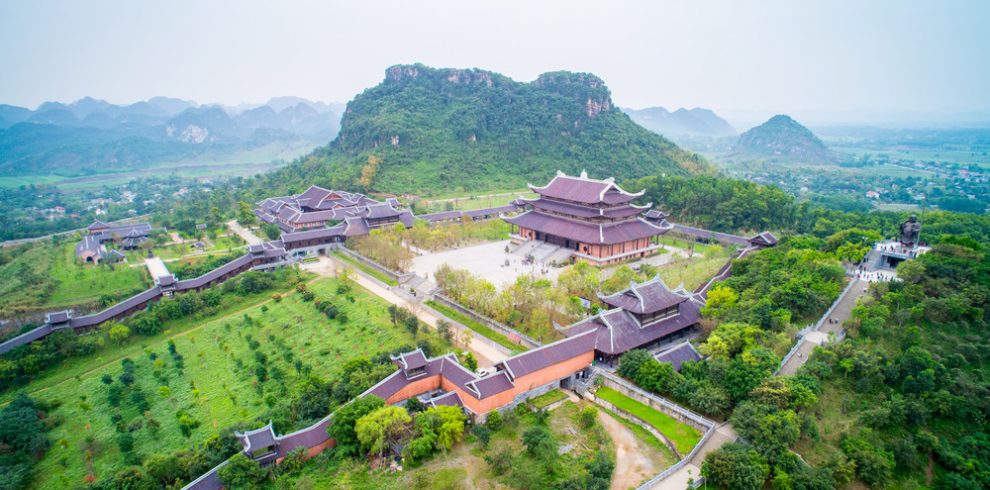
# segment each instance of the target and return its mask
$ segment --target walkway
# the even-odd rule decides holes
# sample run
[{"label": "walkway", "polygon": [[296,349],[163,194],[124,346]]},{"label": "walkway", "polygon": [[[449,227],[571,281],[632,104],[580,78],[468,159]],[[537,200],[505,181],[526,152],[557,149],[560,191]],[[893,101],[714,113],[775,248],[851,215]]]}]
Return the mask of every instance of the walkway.
[{"label": "walkway", "polygon": [[719,448],[723,445],[734,441],[739,437],[732,427],[730,423],[726,422],[718,427],[715,432],[705,443],[688,464],[653,486],[651,490],[683,490],[688,488],[688,483],[690,479],[698,479],[700,475],[700,469],[707,454]]},{"label": "walkway", "polygon": [[163,260],[159,257],[145,258],[145,264],[150,274],[153,279],[171,275]]},{"label": "walkway", "polygon": [[[510,356],[487,344],[486,340],[479,339],[477,334],[458,323],[449,319],[440,317],[425,308],[419,303],[399,295],[388,288],[368,278],[359,271],[334,258],[320,257],[318,261],[301,264],[302,269],[325,276],[335,276],[338,268],[351,268],[355,273],[351,275],[352,279],[366,289],[392,304],[406,308],[412,312],[422,321],[431,327],[435,328],[439,320],[447,321],[460,331],[466,330],[472,333],[471,341],[467,347],[476,357],[480,367],[489,367]],[[461,336],[456,334],[455,339],[460,340]]]},{"label": "walkway", "polygon": [[263,244],[263,240],[255,235],[248,229],[242,226],[235,220],[232,220],[226,223],[230,230],[235,233],[249,245],[258,245]]}]

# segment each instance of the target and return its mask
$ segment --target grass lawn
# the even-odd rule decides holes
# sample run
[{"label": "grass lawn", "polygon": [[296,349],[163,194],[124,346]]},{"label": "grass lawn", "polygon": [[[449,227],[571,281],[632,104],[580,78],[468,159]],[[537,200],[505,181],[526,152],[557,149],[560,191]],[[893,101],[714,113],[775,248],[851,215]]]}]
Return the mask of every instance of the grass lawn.
[{"label": "grass lawn", "polygon": [[[327,318],[293,291],[278,303],[260,295],[248,304],[211,319],[166,325],[170,333],[116,351],[104,351],[100,360],[71,366],[30,387],[45,387],[32,395],[45,402],[60,401],[61,406],[49,414],[62,422],[48,433],[53,445],[36,467],[34,488],[65,488],[80,485],[89,472],[98,479],[127,466],[117,446],[115,427],[111,417],[119,413],[125,425],[152,418],[162,425],[157,437],[145,428],[134,431],[135,453],[144,456],[187,448],[217,433],[219,429],[237,423],[257,424],[255,419],[267,411],[266,400],[277,395],[296,378],[295,360],[312,368],[312,373],[327,380],[349,359],[372,356],[384,350],[416,343],[410,332],[389,322],[386,303],[357,285],[348,295],[354,298],[353,304],[335,293],[338,281],[327,277],[308,284],[319,298],[332,299],[349,318],[346,324]],[[141,415],[126,395],[118,410],[107,401],[108,388],[100,379],[107,373],[117,382],[122,370],[119,357],[126,354],[135,364],[135,385],[145,394],[151,408]],[[269,373],[275,367],[284,374],[282,382],[271,378],[259,384],[254,369],[257,352],[266,354]],[[181,410],[200,423],[187,439],[180,433],[176,413]],[[174,340],[176,351],[184,357],[184,369],[177,369],[167,349],[167,336]]]},{"label": "grass lawn", "polygon": [[465,315],[444,305],[431,300],[426,300],[426,304],[444,315],[456,321],[487,338],[494,341],[507,348],[514,354],[528,350],[525,346],[512,342],[508,337]]},{"label": "grass lawn", "polygon": [[542,409],[556,402],[566,399],[567,395],[560,389],[553,389],[541,395],[530,399],[528,403],[540,409]]},{"label": "grass lawn", "polygon": [[640,402],[626,396],[613,389],[606,387],[600,387],[595,394],[599,397],[647,422],[670,440],[681,454],[686,454],[691,451],[701,438],[701,434],[694,428],[678,421],[667,415]]},{"label": "grass lawn", "polygon": [[375,268],[361,262],[339,252],[333,252],[333,255],[337,258],[382,282],[390,286],[397,286],[399,282]]}]

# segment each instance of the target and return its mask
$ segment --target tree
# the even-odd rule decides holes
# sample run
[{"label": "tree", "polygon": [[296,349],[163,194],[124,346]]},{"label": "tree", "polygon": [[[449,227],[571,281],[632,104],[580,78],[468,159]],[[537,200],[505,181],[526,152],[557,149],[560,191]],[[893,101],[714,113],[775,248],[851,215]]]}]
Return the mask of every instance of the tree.
[{"label": "tree", "polygon": [[736,430],[742,437],[751,442],[756,449],[767,460],[774,463],[787,451],[788,447],[796,442],[800,435],[800,423],[796,413],[790,409],[782,410],[748,401],[740,404],[733,413],[731,419]]},{"label": "tree", "polygon": [[465,352],[462,357],[462,361],[463,366],[472,372],[475,372],[478,368],[478,364],[476,359],[473,354],[474,353],[469,352]]},{"label": "tree", "polygon": [[642,364],[652,358],[647,350],[636,349],[627,352],[622,355],[619,360],[619,367],[617,371],[619,375],[627,379],[634,380]]},{"label": "tree", "polygon": [[417,317],[410,315],[404,321],[404,325],[409,332],[414,336],[416,335],[419,329],[419,320]]},{"label": "tree", "polygon": [[404,408],[396,406],[386,406],[377,409],[357,420],[355,427],[355,432],[364,449],[371,453],[378,453],[379,457],[383,456],[390,443],[395,442],[400,434],[406,430],[407,426],[413,420]]},{"label": "tree", "polygon": [[226,487],[234,489],[239,489],[243,488],[252,489],[260,488],[268,477],[268,471],[242,452],[239,452],[228,460],[228,464],[221,468],[218,472],[219,479]]},{"label": "tree", "polygon": [[415,396],[406,400],[405,406],[406,410],[410,413],[415,413],[423,411],[425,407],[423,403]]},{"label": "tree", "polygon": [[487,449],[491,436],[491,430],[485,425],[478,424],[473,426],[471,432],[478,440],[480,442],[483,449]]},{"label": "tree", "polygon": [[529,428],[524,432],[522,437],[523,443],[529,453],[537,456],[548,457],[556,452],[557,444],[549,430],[545,426],[538,425]]},{"label": "tree", "polygon": [[337,451],[346,456],[355,456],[360,454],[361,447],[356,432],[356,423],[360,418],[384,406],[384,400],[375,396],[359,397],[338,409],[334,416],[332,424],[327,429],[330,436],[335,439]]},{"label": "tree", "polygon": [[579,415],[580,425],[585,428],[589,428],[593,426],[597,419],[598,414],[598,410],[594,407],[589,405],[585,407],[580,411]]},{"label": "tree", "polygon": [[729,443],[707,455],[703,464],[701,472],[709,483],[723,488],[745,490],[758,490],[762,488],[769,474],[769,466],[756,451],[738,443]]},{"label": "tree", "polygon": [[109,341],[120,344],[127,340],[131,333],[130,329],[126,326],[117,322],[110,322],[108,330],[107,328]]},{"label": "tree", "polygon": [[241,200],[238,204],[238,215],[237,222],[242,225],[246,225],[255,224],[257,221],[256,217],[250,204]]}]

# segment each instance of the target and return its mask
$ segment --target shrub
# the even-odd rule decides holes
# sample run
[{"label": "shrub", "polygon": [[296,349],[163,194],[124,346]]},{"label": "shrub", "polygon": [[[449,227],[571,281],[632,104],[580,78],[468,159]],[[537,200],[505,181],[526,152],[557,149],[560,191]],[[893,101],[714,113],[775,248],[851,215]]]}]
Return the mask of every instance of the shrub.
[{"label": "shrub", "polygon": [[591,406],[587,406],[580,411],[579,416],[579,421],[581,426],[585,428],[589,428],[593,426],[597,419],[598,411],[595,407]]}]

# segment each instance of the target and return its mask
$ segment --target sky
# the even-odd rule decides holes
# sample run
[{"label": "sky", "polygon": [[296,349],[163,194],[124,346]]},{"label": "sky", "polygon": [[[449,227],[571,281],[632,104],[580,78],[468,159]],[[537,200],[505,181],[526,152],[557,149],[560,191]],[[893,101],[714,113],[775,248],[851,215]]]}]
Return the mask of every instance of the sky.
[{"label": "sky", "polygon": [[34,108],[47,99],[68,102],[88,95],[123,104],[161,95],[234,105],[286,94],[341,103],[381,81],[388,65],[421,62],[429,66],[490,69],[520,81],[531,81],[543,72],[560,70],[592,72],[605,80],[617,105],[625,107],[707,107],[737,118],[782,112],[826,120],[922,118],[961,113],[990,113],[990,1],[700,1],[438,1],[335,2],[259,1],[92,1],[6,0],[0,3],[0,102]]}]

